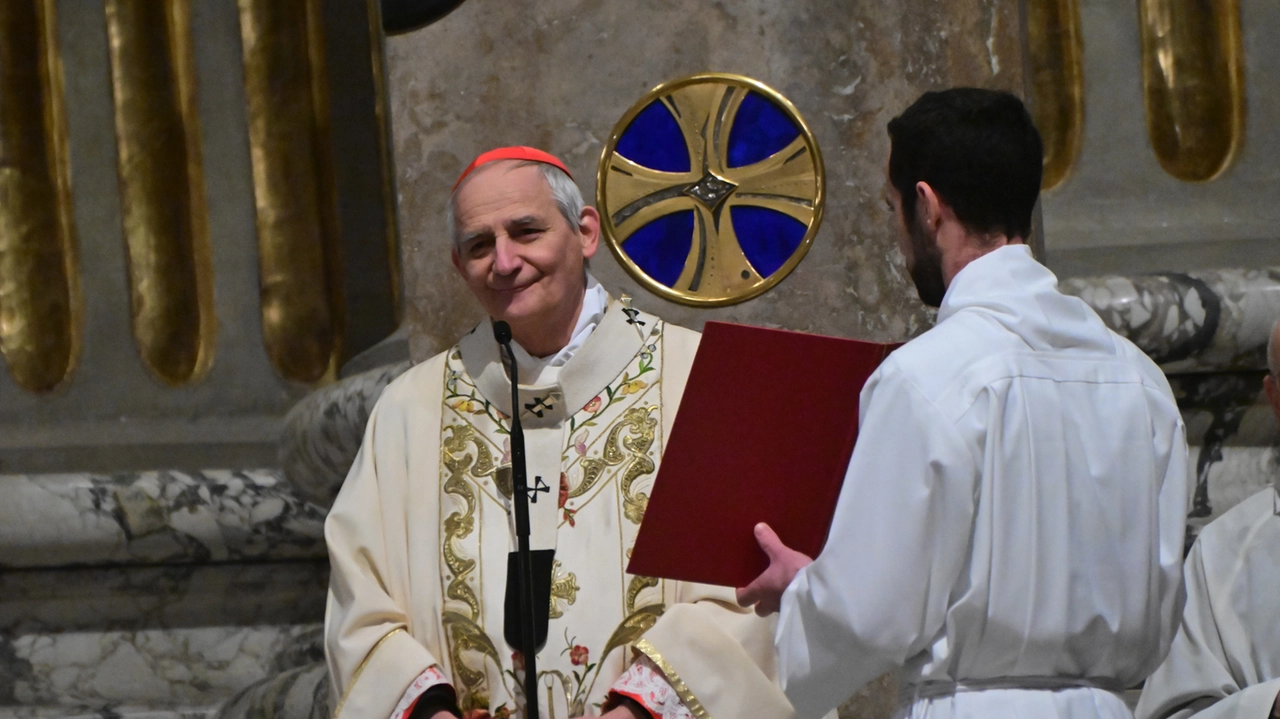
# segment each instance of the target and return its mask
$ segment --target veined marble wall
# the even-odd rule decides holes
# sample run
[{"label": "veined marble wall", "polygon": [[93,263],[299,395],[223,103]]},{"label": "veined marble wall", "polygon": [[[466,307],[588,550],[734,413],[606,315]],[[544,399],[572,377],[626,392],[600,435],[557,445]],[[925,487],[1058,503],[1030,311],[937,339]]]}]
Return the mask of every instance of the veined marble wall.
[{"label": "veined marble wall", "polygon": [[388,39],[388,66],[406,282],[406,310],[414,358],[421,359],[450,345],[482,317],[448,260],[449,234],[443,223],[444,205],[457,174],[477,153],[498,145],[529,144],[554,152],[566,161],[587,197],[594,198],[596,166],[605,142],[620,116],[651,87],[686,74],[711,71],[745,74],[776,89],[796,106],[816,136],[826,161],[828,205],[816,242],[793,274],[764,296],[725,309],[694,309],[659,300],[632,281],[603,247],[592,261],[593,271],[610,292],[631,294],[639,306],[680,324],[698,328],[709,318],[881,340],[898,340],[916,334],[932,322],[903,271],[881,193],[888,142],[885,124],[925,90],[965,84],[1021,91],[1023,57],[1018,3],[1013,0],[846,2],[842,0],[744,1],[711,3],[470,0],[447,17],[423,30]]},{"label": "veined marble wall", "polygon": [[276,471],[250,470],[184,473],[171,471],[102,475],[0,475],[0,718],[71,717],[208,717],[239,691],[257,680],[322,659],[320,634],[328,568],[322,532],[324,511],[299,499]]}]

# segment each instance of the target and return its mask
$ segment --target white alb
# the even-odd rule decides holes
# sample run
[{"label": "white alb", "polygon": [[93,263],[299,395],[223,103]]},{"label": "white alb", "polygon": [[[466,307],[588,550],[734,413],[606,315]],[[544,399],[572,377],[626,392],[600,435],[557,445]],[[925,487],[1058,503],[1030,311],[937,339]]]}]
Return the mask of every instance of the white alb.
[{"label": "white alb", "polygon": [[866,682],[896,666],[903,667],[903,698],[910,717],[1130,717],[1118,691],[1137,684],[1158,666],[1172,639],[1182,604],[1180,575],[1189,481],[1184,427],[1168,385],[1159,368],[1133,345],[1109,330],[1082,300],[1059,293],[1055,275],[1034,260],[1025,246],[999,248],[965,266],[948,287],[935,327],[891,354],[860,395],[860,432],[825,549],[815,562],[797,575],[783,597],[776,637],[781,681],[799,717],[818,717]]}]

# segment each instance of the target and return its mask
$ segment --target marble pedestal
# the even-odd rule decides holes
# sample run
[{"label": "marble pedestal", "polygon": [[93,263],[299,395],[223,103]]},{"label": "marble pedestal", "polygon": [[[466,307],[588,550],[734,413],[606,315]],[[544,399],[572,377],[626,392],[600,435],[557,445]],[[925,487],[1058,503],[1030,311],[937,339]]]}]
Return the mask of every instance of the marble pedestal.
[{"label": "marble pedestal", "polygon": [[250,683],[322,659],[321,626],[328,569],[322,534],[323,510],[300,500],[276,471],[232,471],[0,476],[0,718],[89,717],[208,717]]}]

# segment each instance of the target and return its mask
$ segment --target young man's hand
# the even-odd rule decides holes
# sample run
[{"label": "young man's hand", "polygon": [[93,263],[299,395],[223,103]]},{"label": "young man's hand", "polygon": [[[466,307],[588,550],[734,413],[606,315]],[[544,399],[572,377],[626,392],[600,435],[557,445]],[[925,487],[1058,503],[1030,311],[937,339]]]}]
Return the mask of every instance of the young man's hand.
[{"label": "young man's hand", "polygon": [[781,596],[799,571],[813,562],[813,559],[786,546],[766,523],[756,525],[754,532],[759,545],[770,560],[770,566],[746,587],[737,590],[737,600],[740,606],[747,607],[754,606],[757,615],[766,616],[779,610]]}]

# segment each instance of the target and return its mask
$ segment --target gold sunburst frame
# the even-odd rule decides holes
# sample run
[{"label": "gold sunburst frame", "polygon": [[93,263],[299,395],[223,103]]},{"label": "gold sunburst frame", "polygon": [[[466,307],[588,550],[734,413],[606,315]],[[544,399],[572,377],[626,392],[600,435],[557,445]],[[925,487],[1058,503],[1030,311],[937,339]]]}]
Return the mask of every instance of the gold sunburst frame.
[{"label": "gold sunburst frame", "polygon": [[[659,85],[634,104],[616,124],[605,147],[597,171],[597,205],[601,210],[603,238],[619,262],[639,283],[658,296],[687,305],[708,307],[735,304],[765,293],[787,276],[805,256],[820,226],[825,198],[825,177],[821,154],[814,136],[796,108],[783,95],[755,80],[734,74],[706,73],[684,77]],[[761,277],[739,247],[731,220],[721,221],[733,206],[750,206],[780,211],[805,225],[806,231],[796,250],[777,271]],[[636,116],[655,101],[662,102],[675,118],[690,154],[690,172],[664,172],[646,168],[616,153],[617,142]],[[694,211],[694,238],[680,278],[670,288],[646,274],[622,247],[633,233],[650,222],[673,212]],[[730,132],[742,101],[754,90],[783,111],[801,132],[786,148],[758,162],[740,167],[728,167],[727,154]]]}]

